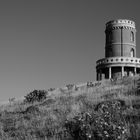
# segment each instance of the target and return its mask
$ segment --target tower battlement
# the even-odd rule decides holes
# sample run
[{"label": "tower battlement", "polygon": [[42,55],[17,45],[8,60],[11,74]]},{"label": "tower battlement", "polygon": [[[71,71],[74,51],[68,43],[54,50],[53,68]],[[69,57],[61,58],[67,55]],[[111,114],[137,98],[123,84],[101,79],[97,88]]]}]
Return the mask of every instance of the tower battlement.
[{"label": "tower battlement", "polygon": [[107,29],[111,27],[119,27],[117,26],[128,27],[136,29],[135,28],[135,22],[131,20],[123,19],[120,19],[116,20],[112,20],[106,23],[106,29]]}]

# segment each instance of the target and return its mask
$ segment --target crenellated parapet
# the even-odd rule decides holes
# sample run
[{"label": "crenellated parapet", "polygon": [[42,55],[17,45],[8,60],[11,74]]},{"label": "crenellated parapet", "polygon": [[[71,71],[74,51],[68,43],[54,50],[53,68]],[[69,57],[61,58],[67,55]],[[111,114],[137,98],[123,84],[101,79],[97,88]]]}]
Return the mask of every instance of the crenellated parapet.
[{"label": "crenellated parapet", "polygon": [[135,30],[136,32],[136,29],[132,27],[128,26],[121,26],[117,25],[119,26],[112,26],[108,27],[105,31],[106,32],[110,30],[123,29]]},{"label": "crenellated parapet", "polygon": [[135,29],[135,22],[130,20],[125,20],[120,19],[116,20],[113,20],[106,23],[106,30],[107,30],[114,29],[112,30],[117,29]]}]

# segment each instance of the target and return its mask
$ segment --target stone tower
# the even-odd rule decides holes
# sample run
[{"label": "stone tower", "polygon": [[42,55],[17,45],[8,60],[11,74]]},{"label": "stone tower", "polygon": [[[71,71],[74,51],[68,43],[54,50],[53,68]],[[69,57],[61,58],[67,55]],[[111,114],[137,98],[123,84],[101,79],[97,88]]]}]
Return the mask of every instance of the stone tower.
[{"label": "stone tower", "polygon": [[105,58],[101,59],[96,62],[97,80],[116,78],[120,78],[124,76],[132,76],[140,73],[140,59],[138,58],[136,58],[136,33],[135,22],[130,20],[120,19],[119,20],[115,20],[107,22],[106,25],[105,33],[106,37],[105,50]]}]

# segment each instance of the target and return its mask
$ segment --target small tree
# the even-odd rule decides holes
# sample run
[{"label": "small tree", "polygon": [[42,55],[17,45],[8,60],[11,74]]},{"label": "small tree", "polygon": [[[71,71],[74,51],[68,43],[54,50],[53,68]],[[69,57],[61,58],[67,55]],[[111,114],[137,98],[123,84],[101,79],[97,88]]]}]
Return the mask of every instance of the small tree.
[{"label": "small tree", "polygon": [[24,95],[25,99],[24,101],[30,103],[34,103],[32,102],[38,101],[38,102],[42,101],[46,99],[46,96],[48,92],[44,90],[35,90],[31,92],[25,96]]}]

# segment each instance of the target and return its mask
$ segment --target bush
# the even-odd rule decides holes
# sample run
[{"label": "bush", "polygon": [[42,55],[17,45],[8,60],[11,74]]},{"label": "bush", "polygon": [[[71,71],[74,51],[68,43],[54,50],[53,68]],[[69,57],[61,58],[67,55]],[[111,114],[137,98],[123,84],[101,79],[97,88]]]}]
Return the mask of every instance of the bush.
[{"label": "bush", "polygon": [[25,96],[25,100],[23,100],[27,103],[32,103],[36,101],[38,102],[42,101],[46,99],[46,96],[48,92],[44,90],[35,90],[31,92]]},{"label": "bush", "polygon": [[70,84],[66,85],[66,86],[68,90],[72,90],[74,88],[74,84]]},{"label": "bush", "polygon": [[49,88],[48,91],[51,92],[55,90],[55,88]]},{"label": "bush", "polygon": [[40,113],[39,108],[35,106],[30,106],[28,107],[27,107],[26,111],[23,113],[27,113],[34,114]]}]

